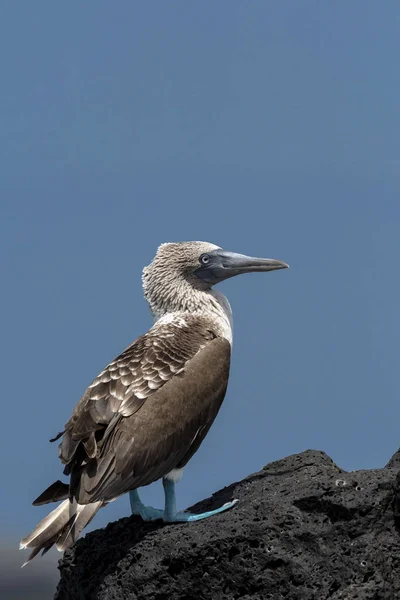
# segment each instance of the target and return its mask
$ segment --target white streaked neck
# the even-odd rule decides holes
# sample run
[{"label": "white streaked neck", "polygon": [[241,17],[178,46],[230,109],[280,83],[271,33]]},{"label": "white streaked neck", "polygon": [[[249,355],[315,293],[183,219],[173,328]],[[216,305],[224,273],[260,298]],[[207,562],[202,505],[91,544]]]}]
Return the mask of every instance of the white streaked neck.
[{"label": "white streaked neck", "polygon": [[205,317],[212,321],[218,335],[227,339],[232,345],[233,337],[233,323],[231,307],[228,300],[221,292],[214,290],[201,291],[199,290],[193,290],[193,296],[190,300],[186,297],[185,302],[177,303],[172,309],[166,309],[158,308],[156,311],[152,306],[152,312],[157,324],[175,323],[182,327],[186,326],[185,318],[185,314],[197,315]]}]

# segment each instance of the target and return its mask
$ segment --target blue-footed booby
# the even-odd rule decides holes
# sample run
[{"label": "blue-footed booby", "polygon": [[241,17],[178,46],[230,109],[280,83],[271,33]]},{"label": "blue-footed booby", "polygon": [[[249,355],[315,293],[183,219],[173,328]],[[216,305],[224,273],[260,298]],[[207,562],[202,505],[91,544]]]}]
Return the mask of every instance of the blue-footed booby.
[{"label": "blue-footed booby", "polygon": [[[37,505],[62,501],[21,543],[21,548],[31,548],[30,560],[41,551],[45,552],[55,544],[59,552],[69,548],[99,509],[122,494],[129,493],[132,513],[140,515],[143,520],[161,519],[165,522],[185,522],[203,519],[231,508],[236,501],[229,502],[217,509],[200,514],[176,511],[175,484],[180,479],[184,467],[198,449],[215,419],[224,398],[228,381],[232,339],[232,314],[228,300],[222,293],[213,289],[215,284],[242,273],[271,271],[286,268],[286,263],[272,259],[250,257],[226,251],[213,244],[201,242],[162,243],[150,265],[143,269],[143,291],[156,321],[149,331],[137,339],[102,371],[89,386],[79,401],[64,428],[51,442],[63,437],[59,447],[59,458],[65,466],[64,473],[70,477],[68,484],[57,480],[32,503]],[[137,489],[160,479],[164,482],[165,506],[162,510],[146,506],[140,500]]]}]

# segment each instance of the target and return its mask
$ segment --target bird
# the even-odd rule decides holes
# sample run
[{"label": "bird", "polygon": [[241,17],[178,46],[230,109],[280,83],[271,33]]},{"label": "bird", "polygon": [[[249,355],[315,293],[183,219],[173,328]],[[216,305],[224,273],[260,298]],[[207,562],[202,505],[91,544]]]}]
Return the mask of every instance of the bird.
[{"label": "bird", "polygon": [[[175,484],[180,480],[184,468],[200,446],[218,413],[226,393],[230,367],[232,339],[232,313],[228,299],[214,285],[237,275],[252,272],[265,272],[288,268],[286,263],[276,259],[256,258],[228,251],[207,241],[161,243],[152,262],[143,269],[142,282],[144,294],[154,318],[154,325],[104,368],[89,386],[77,404],[63,430],[49,441],[61,439],[58,454],[69,483],[58,480],[50,486],[33,502],[34,506],[60,501],[59,505],[38,524],[20,543],[20,548],[32,550],[25,565],[40,552],[45,553],[54,545],[61,552],[72,546],[84,528],[100,509],[123,494],[129,494],[131,512],[146,521],[161,519],[166,523],[199,521],[230,509],[237,503],[236,499],[208,512],[194,514],[176,509]],[[162,510],[142,504],[138,489],[161,478],[166,502]]]}]

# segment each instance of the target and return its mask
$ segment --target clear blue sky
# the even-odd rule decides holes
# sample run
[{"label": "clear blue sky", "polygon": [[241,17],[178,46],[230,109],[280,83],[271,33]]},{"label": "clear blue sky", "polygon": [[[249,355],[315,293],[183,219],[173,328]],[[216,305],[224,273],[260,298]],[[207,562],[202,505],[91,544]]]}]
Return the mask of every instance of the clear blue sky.
[{"label": "clear blue sky", "polygon": [[[152,324],[141,290],[141,272],[162,241],[207,240],[237,252],[281,258],[291,264],[289,271],[233,279],[220,286],[232,302],[235,336],[230,386],[221,413],[177,489],[181,509],[270,462],[307,448],[321,448],[346,470],[383,466],[400,443],[399,319],[400,191],[400,69],[400,7],[398,2],[236,1],[105,2],[61,3],[45,0],[38,2],[3,2],[0,11],[1,220],[3,413],[1,444],[2,476],[1,511],[3,537],[11,544],[32,528],[47,510],[31,507],[31,501],[61,474],[56,447],[47,440],[61,429],[86,386],[109,361]],[[93,528],[128,514],[128,498],[122,498],[97,515]],[[163,503],[160,483],[145,491],[144,498],[155,505]]]}]

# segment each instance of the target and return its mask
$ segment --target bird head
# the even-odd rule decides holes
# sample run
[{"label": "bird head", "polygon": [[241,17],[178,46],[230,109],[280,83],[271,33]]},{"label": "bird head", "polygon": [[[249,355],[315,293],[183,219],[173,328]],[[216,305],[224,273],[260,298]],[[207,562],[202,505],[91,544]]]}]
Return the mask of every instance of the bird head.
[{"label": "bird head", "polygon": [[256,258],[228,251],[208,242],[193,241],[189,242],[163,243],[159,248],[156,255],[150,265],[143,269],[143,286],[146,297],[152,307],[156,295],[163,298],[163,303],[177,299],[179,294],[188,292],[188,287],[198,290],[205,290],[222,281],[240,274],[252,272],[264,272],[287,268],[287,264],[279,260],[266,258]]}]

